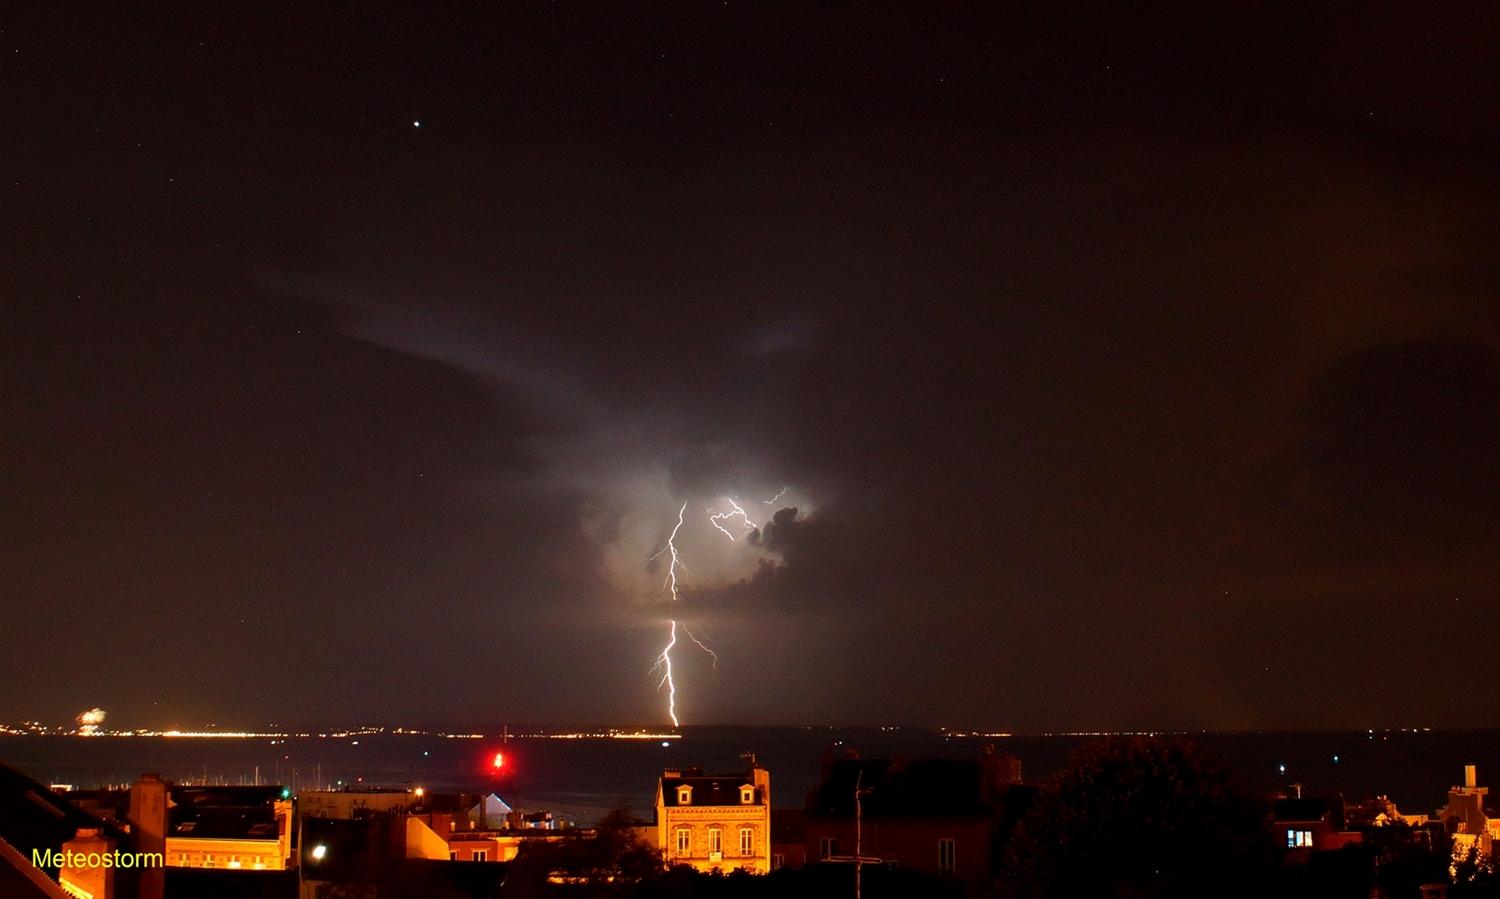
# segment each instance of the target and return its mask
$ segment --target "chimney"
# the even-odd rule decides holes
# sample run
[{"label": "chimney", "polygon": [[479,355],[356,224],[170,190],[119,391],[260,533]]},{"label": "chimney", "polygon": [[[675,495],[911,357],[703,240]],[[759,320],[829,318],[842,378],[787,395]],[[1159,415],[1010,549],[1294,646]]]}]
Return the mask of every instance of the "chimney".
[{"label": "chimney", "polygon": [[1465,777],[1465,787],[1471,789],[1477,787],[1477,769],[1475,764],[1469,764],[1464,767]]},{"label": "chimney", "polygon": [[[116,850],[115,840],[104,836],[98,828],[80,828],[73,839],[66,841],[62,847],[62,853],[72,864],[62,864],[59,871],[59,882],[70,895],[84,895],[99,899],[114,899],[118,894],[116,890],[113,867],[103,860]],[[161,867],[151,866],[160,874]]]},{"label": "chimney", "polygon": [[981,798],[985,805],[993,810],[999,807],[1011,786],[1022,783],[1021,760],[1013,754],[1000,752],[991,744],[985,746],[980,758],[981,776]]},{"label": "chimney", "polygon": [[752,782],[768,810],[771,805],[770,780],[770,772],[764,767],[757,764],[751,771]]},{"label": "chimney", "polygon": [[[165,853],[165,836],[167,828],[168,784],[156,774],[143,774],[140,780],[132,786],[130,793],[128,817],[136,843],[135,850],[144,853]],[[164,899],[165,872],[162,866],[148,865],[141,869],[139,899]]]}]

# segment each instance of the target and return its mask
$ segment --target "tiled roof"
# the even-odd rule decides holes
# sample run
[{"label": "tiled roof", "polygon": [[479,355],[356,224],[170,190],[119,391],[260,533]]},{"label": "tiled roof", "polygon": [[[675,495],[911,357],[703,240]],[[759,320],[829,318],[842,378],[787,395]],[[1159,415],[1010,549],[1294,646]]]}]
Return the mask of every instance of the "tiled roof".
[{"label": "tiled roof", "polygon": [[0,897],[7,899],[57,899],[67,895],[41,872],[31,866],[27,858],[8,844],[0,844]]},{"label": "tiled roof", "polygon": [[[29,865],[31,851],[58,851],[83,828],[98,829],[101,834],[114,840],[118,848],[128,851],[132,845],[130,838],[117,827],[77,808],[61,796],[9,766],[0,764],[0,840],[21,854],[22,860]],[[0,896],[11,896],[5,889],[14,886],[17,896],[50,895],[45,885],[41,887],[17,866],[10,853],[0,853],[6,860],[0,863]],[[122,891],[134,889],[138,873],[119,869],[116,873],[116,883]],[[41,872],[49,877],[57,875],[55,868]],[[16,882],[15,877],[20,877],[25,887]]]},{"label": "tiled roof", "polygon": [[0,838],[27,854],[33,849],[60,851],[63,843],[73,838],[80,828],[98,828],[105,835],[116,839],[122,847],[129,843],[118,828],[78,809],[64,798],[12,768],[0,764]]}]

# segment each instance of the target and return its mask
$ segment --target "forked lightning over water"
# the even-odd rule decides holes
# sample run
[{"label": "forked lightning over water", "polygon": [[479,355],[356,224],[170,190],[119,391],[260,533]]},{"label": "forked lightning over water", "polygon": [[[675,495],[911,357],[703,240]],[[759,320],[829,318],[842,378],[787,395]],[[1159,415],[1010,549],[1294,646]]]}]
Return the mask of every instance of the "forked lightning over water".
[{"label": "forked lightning over water", "polygon": [[[718,656],[706,643],[698,638],[684,623],[674,617],[669,620],[669,638],[651,669],[662,671],[657,690],[664,686],[668,689],[668,714],[674,726],[680,726],[680,721],[676,711],[676,689],[671,654],[677,643],[679,627],[688,639],[711,658],[716,669],[718,664]],[[686,565],[682,562],[676,541],[685,521],[685,513],[688,503],[684,502],[679,509],[678,517],[663,547],[648,559],[652,561],[666,555],[669,567],[661,590],[669,593],[673,604],[679,600],[678,569],[686,571]],[[709,506],[709,523],[732,541],[736,541],[736,535],[722,524],[737,518],[748,531],[757,531],[760,527],[735,499],[725,497],[730,508],[727,512]],[[769,505],[775,504],[790,490],[784,486],[775,496],[762,502]]]}]

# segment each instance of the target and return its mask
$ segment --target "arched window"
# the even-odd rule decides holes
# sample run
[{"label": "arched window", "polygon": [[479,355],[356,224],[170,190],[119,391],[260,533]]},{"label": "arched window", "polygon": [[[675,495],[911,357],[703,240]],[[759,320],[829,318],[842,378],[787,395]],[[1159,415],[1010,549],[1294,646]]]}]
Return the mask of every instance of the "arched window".
[{"label": "arched window", "polygon": [[677,788],[677,801],[679,805],[687,805],[691,804],[691,796],[692,790],[690,786],[683,785]]}]

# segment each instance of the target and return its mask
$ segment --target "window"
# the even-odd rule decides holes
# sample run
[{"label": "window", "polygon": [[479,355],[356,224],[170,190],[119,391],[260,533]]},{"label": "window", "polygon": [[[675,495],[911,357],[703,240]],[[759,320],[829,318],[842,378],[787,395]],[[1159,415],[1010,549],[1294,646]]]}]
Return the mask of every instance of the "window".
[{"label": "window", "polygon": [[819,838],[819,859],[827,859],[836,854],[837,846],[836,838],[824,836]]},{"label": "window", "polygon": [[472,850],[471,860],[478,862],[483,862],[487,860],[488,850]]},{"label": "window", "polygon": [[687,786],[681,786],[677,788],[677,801],[679,805],[687,805],[691,804],[691,787]]},{"label": "window", "polygon": [[755,800],[755,791],[753,786],[745,785],[740,788],[740,799],[741,803],[746,805],[753,804]]},{"label": "window", "polygon": [[449,855],[449,861],[458,861],[458,854],[457,850],[450,850]]},{"label": "window", "polygon": [[1313,844],[1312,831],[1305,829],[1287,829],[1287,848],[1312,848]]},{"label": "window", "polygon": [[954,872],[956,865],[956,839],[946,838],[938,840],[938,867],[941,872]]},{"label": "window", "polygon": [[781,853],[776,853],[772,855],[772,869],[780,869],[785,867],[785,855]]},{"label": "window", "polygon": [[754,830],[750,827],[746,826],[739,829],[739,842],[740,854],[743,856],[749,856],[754,854]]},{"label": "window", "polygon": [[722,853],[722,831],[719,827],[714,827],[709,829],[709,853]]},{"label": "window", "polygon": [[680,857],[684,857],[690,854],[690,829],[686,827],[680,827],[675,831],[676,839],[676,854]]}]

